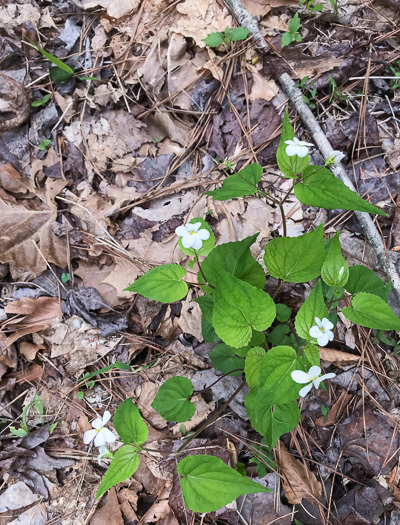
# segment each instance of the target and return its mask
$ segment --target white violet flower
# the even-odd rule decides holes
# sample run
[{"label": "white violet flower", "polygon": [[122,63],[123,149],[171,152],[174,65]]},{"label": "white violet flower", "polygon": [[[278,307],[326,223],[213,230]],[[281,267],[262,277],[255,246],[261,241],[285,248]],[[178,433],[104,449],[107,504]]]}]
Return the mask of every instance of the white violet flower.
[{"label": "white violet flower", "polygon": [[331,331],[334,327],[333,323],[330,322],[328,318],[323,318],[322,321],[317,317],[314,318],[316,325],[311,327],[309,331],[309,335],[313,338],[317,339],[318,345],[321,346],[327,346],[328,342],[333,340],[334,338],[333,332]]},{"label": "white violet flower", "polygon": [[342,152],[334,150],[329,157],[326,162],[326,165],[337,164],[341,162],[345,156]]},{"label": "white violet flower", "polygon": [[175,229],[175,233],[182,238],[182,244],[186,249],[192,248],[198,251],[202,246],[203,240],[207,240],[210,236],[209,230],[205,229],[200,229],[201,225],[201,221],[194,224],[190,224],[190,223],[185,226],[180,226]]},{"label": "white violet flower", "polygon": [[105,426],[111,418],[111,413],[105,410],[104,417],[98,416],[91,424],[93,428],[89,430],[84,433],[84,443],[89,444],[94,438],[94,445],[99,448],[107,443],[115,442],[116,438],[111,431],[107,428]]},{"label": "white violet flower", "polygon": [[303,371],[299,370],[295,370],[291,372],[291,376],[293,380],[297,383],[302,384],[308,383],[307,385],[300,389],[299,393],[300,397],[305,397],[310,390],[311,390],[313,385],[317,390],[319,387],[321,382],[327,379],[331,379],[337,375],[334,373],[329,373],[321,376],[321,368],[314,365],[309,369],[307,373]]},{"label": "white violet flower", "polygon": [[295,137],[293,139],[284,141],[286,145],[287,144],[286,150],[286,154],[290,157],[297,155],[298,156],[302,158],[303,158],[308,154],[308,150],[307,146],[313,146],[313,144],[302,141],[301,141]]}]

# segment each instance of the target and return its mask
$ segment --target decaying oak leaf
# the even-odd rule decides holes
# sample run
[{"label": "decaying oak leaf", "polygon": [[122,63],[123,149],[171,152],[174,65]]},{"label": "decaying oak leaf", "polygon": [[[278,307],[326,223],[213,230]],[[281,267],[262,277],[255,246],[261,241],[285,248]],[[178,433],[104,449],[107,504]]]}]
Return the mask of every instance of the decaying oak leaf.
[{"label": "decaying oak leaf", "polygon": [[298,6],[298,0],[243,0],[243,4],[246,9],[254,16],[260,15],[263,16],[269,13],[272,9],[280,7],[291,6]]},{"label": "decaying oak leaf", "polygon": [[7,344],[10,345],[24,335],[37,332],[50,324],[52,320],[62,316],[61,306],[58,298],[52,297],[46,297],[30,298],[24,297],[16,301],[9,303],[4,309],[7,314],[18,314],[25,317],[19,317],[7,321],[3,330],[15,332],[7,338]]},{"label": "decaying oak leaf", "polygon": [[320,355],[320,359],[326,361],[337,364],[337,365],[350,363],[358,361],[360,357],[356,355],[340,351],[325,347],[319,347]]},{"label": "decaying oak leaf", "polygon": [[201,47],[205,47],[204,39],[209,34],[218,31],[223,31],[227,26],[232,28],[232,18],[226,7],[221,9],[220,5],[214,0],[202,0],[200,3],[199,0],[185,0],[176,4],[176,13],[169,29],[170,32],[181,34],[188,38],[194,39],[197,45]]},{"label": "decaying oak leaf", "polygon": [[[66,185],[65,180],[47,180],[46,185],[42,188],[35,187],[32,180],[19,177],[15,170],[2,170],[1,177],[1,187],[9,193],[3,192],[0,199],[0,213],[2,220],[2,227],[0,235],[0,262],[7,263],[31,271],[34,278],[47,268],[46,262],[55,264],[63,268],[67,265],[67,251],[65,243],[58,238],[55,232],[59,225],[55,222],[57,215],[57,210],[54,199]],[[20,205],[16,199],[21,196],[22,192],[24,199]],[[37,246],[46,260],[40,255]]]},{"label": "decaying oak leaf", "polygon": [[275,449],[277,462],[283,474],[283,486],[286,497],[291,504],[299,504],[304,497],[311,502],[321,499],[322,493],[322,485],[316,478],[313,472],[309,471],[305,465],[300,461],[292,457],[283,443],[279,441]]}]

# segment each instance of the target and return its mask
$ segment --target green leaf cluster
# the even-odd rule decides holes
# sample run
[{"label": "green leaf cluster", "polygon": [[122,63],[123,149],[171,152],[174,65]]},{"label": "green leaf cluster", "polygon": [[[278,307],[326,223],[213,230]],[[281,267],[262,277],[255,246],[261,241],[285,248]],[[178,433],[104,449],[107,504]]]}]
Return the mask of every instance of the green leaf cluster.
[{"label": "green leaf cluster", "polygon": [[281,42],[281,48],[288,46],[292,41],[301,42],[302,40],[301,34],[298,31],[301,25],[300,18],[297,12],[294,16],[289,23],[288,30],[287,32],[283,34]]},{"label": "green leaf cluster", "polygon": [[231,30],[229,27],[226,27],[224,33],[220,32],[215,32],[208,35],[204,40],[205,44],[213,48],[217,47],[223,43],[227,45],[228,50],[231,46],[232,41],[233,42],[245,40],[249,34],[249,30],[244,27],[238,27]]},{"label": "green leaf cluster", "polygon": [[259,348],[252,348],[246,358],[245,368],[246,380],[250,387],[250,393],[246,396],[245,405],[252,425],[266,440],[271,449],[282,435],[296,427],[300,418],[300,412],[296,401],[300,386],[293,382],[290,374],[294,370],[304,370],[304,361],[298,357],[295,350],[288,346],[277,346],[266,352]]}]

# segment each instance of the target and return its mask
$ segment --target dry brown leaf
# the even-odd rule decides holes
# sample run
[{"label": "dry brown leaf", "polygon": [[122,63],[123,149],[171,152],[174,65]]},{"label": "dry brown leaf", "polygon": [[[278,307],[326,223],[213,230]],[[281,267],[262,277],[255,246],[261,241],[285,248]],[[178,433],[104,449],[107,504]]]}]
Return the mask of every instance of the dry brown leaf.
[{"label": "dry brown leaf", "polygon": [[14,346],[11,346],[8,344],[7,337],[3,332],[0,332],[0,378],[6,373],[8,368],[13,368],[14,370],[17,366],[18,359],[17,358],[17,353]]},{"label": "dry brown leaf", "polygon": [[107,306],[113,307],[121,303],[121,301],[117,300],[117,290],[111,285],[103,283],[103,280],[107,278],[116,268],[116,263],[99,267],[98,267],[92,262],[79,260],[79,267],[74,272],[74,274],[82,279],[82,286],[95,288]]},{"label": "dry brown leaf", "polygon": [[346,407],[350,401],[354,397],[343,390],[339,398],[330,410],[327,416],[326,422],[324,422],[324,417],[320,417],[315,420],[315,423],[320,426],[332,426],[340,419],[344,412]]},{"label": "dry brown leaf", "polygon": [[170,511],[169,501],[169,497],[171,492],[172,484],[171,482],[167,482],[163,488],[160,494],[157,495],[157,500],[140,520],[140,524],[158,523],[161,520],[165,518]]},{"label": "dry brown leaf", "polygon": [[34,344],[26,342],[21,342],[20,345],[20,351],[23,356],[29,361],[33,361],[35,358],[38,351],[47,348],[43,345]]},{"label": "dry brown leaf", "polygon": [[159,325],[155,334],[156,336],[160,336],[164,341],[171,341],[176,339],[181,332],[181,330],[179,327],[179,322],[177,317],[174,317],[174,319],[171,319],[171,308],[168,304],[167,310],[164,316]]},{"label": "dry brown leaf", "polygon": [[119,344],[121,337],[114,336],[108,337],[101,336],[100,331],[82,320],[80,317],[74,316],[66,320],[58,319],[53,319],[50,326],[44,329],[41,335],[45,341],[51,348],[51,358],[68,355],[65,366],[67,372],[77,377],[85,367],[103,357],[111,351]]},{"label": "dry brown leaf", "polygon": [[263,16],[267,14],[271,9],[280,7],[289,6],[298,6],[298,0],[243,0],[243,4],[246,9],[254,16],[260,15]]},{"label": "dry brown leaf", "polygon": [[320,355],[321,360],[324,360],[339,365],[358,361],[360,357],[356,355],[347,353],[333,349],[325,347],[319,347]]},{"label": "dry brown leaf", "polygon": [[179,320],[179,326],[184,333],[188,333],[196,337],[199,342],[203,341],[201,322],[202,317],[200,307],[196,302],[192,301],[193,297],[193,290],[190,290],[185,300],[182,304],[181,312]]},{"label": "dry brown leaf", "polygon": [[10,36],[15,36],[14,29],[20,34],[20,29],[23,24],[37,24],[41,17],[41,12],[39,8],[27,2],[23,4],[19,4],[15,2],[1,2],[2,6],[0,6],[0,29]]},{"label": "dry brown leaf", "polygon": [[66,245],[55,234],[58,224],[54,222],[57,216],[57,210],[54,200],[67,183],[62,180],[47,180],[44,188],[38,188],[34,186],[32,180],[20,178],[16,179],[16,171],[1,171],[1,186],[8,191],[19,193],[23,192],[35,195],[37,199],[30,198],[22,204],[18,204],[12,196],[6,203],[3,195],[0,199],[0,212],[2,219],[2,229],[0,235],[0,262],[11,263],[15,266],[30,270],[35,277],[47,268],[46,262],[39,253],[35,245],[39,247],[47,262],[55,264],[63,268],[67,265],[67,254]]},{"label": "dry brown leaf", "polygon": [[[160,387],[150,381],[146,381],[139,386],[136,390],[136,395],[138,395],[137,405],[143,417],[156,429],[164,429],[167,425],[165,419],[152,408],[151,405]],[[139,395],[137,393],[140,392]]]},{"label": "dry brown leaf", "polygon": [[303,463],[291,456],[283,443],[279,441],[275,449],[277,462],[284,476],[283,485],[286,497],[291,504],[299,504],[304,497],[312,503],[315,499],[320,500],[322,495],[322,485],[316,478],[313,472],[309,471]]},{"label": "dry brown leaf", "polygon": [[26,324],[32,323],[33,324],[45,322],[56,317],[60,317],[62,314],[60,304],[58,298],[50,297],[43,297],[33,298],[23,297],[20,299],[10,303],[4,308],[5,312],[11,314],[15,314],[26,315],[26,316],[23,322]]},{"label": "dry brown leaf", "polygon": [[58,298],[50,297],[45,297],[31,298],[23,297],[17,301],[11,302],[5,307],[4,311],[9,314],[17,314],[25,316],[22,319],[18,318],[6,321],[5,326],[5,330],[14,332],[7,340],[7,344],[10,345],[24,335],[37,332],[49,325],[53,319],[61,317],[62,313],[60,303]]},{"label": "dry brown leaf", "polygon": [[232,27],[232,18],[225,7],[221,8],[219,4],[213,0],[185,0],[177,4],[176,8],[177,14],[175,18],[172,22],[169,31],[181,34],[188,38],[193,38],[198,46],[205,47],[204,39],[208,34],[218,31],[223,31],[227,26]]},{"label": "dry brown leaf", "polygon": [[42,379],[44,372],[43,368],[39,364],[35,364],[30,366],[27,371],[23,372],[24,371],[19,371],[8,374],[8,377],[17,379],[16,380],[20,383],[30,382],[31,383],[38,380]]},{"label": "dry brown leaf", "polygon": [[106,499],[106,503],[102,507],[97,509],[92,518],[89,525],[124,525],[124,521],[122,516],[120,507],[117,496],[115,487],[112,487],[107,493]]},{"label": "dry brown leaf", "polygon": [[263,99],[269,101],[277,95],[279,91],[279,87],[274,80],[270,80],[260,71],[258,71],[254,68],[252,68],[253,78],[253,83],[251,88],[251,92],[249,96],[250,100],[253,101],[259,99]]},{"label": "dry brown leaf", "polygon": [[116,297],[113,304],[109,304],[112,306],[128,300],[132,298],[132,292],[127,292],[123,290],[134,282],[142,272],[134,263],[126,259],[118,258],[114,269],[109,273],[107,277],[103,279],[102,284],[108,285],[113,287],[115,291]]}]

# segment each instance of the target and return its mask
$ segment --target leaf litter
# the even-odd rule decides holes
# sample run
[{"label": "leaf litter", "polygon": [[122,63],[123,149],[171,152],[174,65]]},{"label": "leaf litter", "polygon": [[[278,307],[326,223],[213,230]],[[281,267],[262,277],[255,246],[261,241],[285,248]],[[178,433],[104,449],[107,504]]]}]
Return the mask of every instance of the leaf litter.
[{"label": "leaf litter", "polygon": [[[341,2],[339,26],[329,14],[313,17],[301,11],[303,42],[281,50],[279,44],[298,3],[291,0],[243,1],[250,13],[261,16],[260,28],[272,51],[262,58],[248,41],[226,54],[205,45],[207,35],[235,25],[228,8],[214,2],[187,0],[171,5],[156,1],[69,0],[48,5],[31,0],[0,5],[0,207],[4,224],[0,236],[1,289],[0,322],[0,411],[1,523],[115,523],[241,523],[292,522],[292,513],[299,523],[377,523],[390,513],[394,521],[400,500],[398,486],[398,359],[385,340],[364,330],[357,332],[341,319],[333,347],[320,349],[323,366],[337,373],[328,390],[305,402],[301,426],[283,437],[275,449],[276,466],[259,480],[275,492],[250,495],[216,513],[200,518],[185,514],[171,453],[179,448],[182,436],[199,428],[236,389],[241,378],[213,372],[209,355],[215,344],[203,341],[196,286],[184,300],[167,306],[124,291],[135,279],[156,264],[184,262],[186,256],[179,250],[174,230],[195,217],[205,217],[219,244],[237,241],[261,231],[251,251],[261,264],[263,247],[282,229],[277,209],[254,197],[221,202],[206,196],[227,174],[220,162],[231,158],[238,168],[258,160],[264,166],[263,187],[275,197],[288,190],[274,163],[285,98],[275,81],[284,67],[299,81],[307,77],[320,120],[335,148],[347,153],[346,169],[361,193],[387,205],[391,215],[382,222],[388,247],[395,254],[399,249],[398,95],[386,78],[370,79],[366,112],[360,118],[362,81],[348,78],[365,76],[369,60],[372,76],[385,76],[396,63],[397,32],[392,32],[395,8],[390,1],[361,6],[351,0]],[[95,495],[104,467],[88,460],[82,440],[88,421],[133,395],[150,428],[152,452],[147,453],[134,477],[111,490],[96,507]],[[248,476],[258,477],[247,444],[260,439],[249,427],[242,394],[231,403],[223,415],[192,443],[227,462],[245,462]],[[348,262],[374,267],[373,255],[352,216],[332,210],[322,217],[315,209],[295,206],[291,196],[285,204],[289,236],[305,232],[325,221],[332,230],[341,229]],[[161,383],[177,375],[191,378],[195,386],[196,415],[186,424],[170,425],[150,406]],[[88,80],[50,81],[49,63],[28,43],[31,39]],[[304,285],[283,286],[281,292],[295,310],[308,291]],[[22,425],[23,411],[38,394],[44,411],[27,408],[28,435],[22,438],[9,431]],[[332,77],[348,101],[332,97]],[[51,95],[43,107],[30,104]],[[318,152],[312,151],[313,162],[319,163]]]}]

